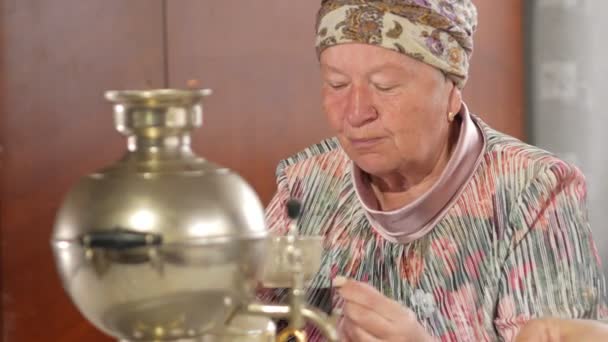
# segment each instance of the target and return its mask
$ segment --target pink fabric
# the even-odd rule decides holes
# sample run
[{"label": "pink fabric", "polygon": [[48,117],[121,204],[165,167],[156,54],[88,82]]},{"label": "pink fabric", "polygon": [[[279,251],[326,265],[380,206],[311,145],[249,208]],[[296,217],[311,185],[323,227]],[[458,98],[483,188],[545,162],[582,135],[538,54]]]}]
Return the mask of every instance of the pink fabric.
[{"label": "pink fabric", "polygon": [[352,174],[351,172],[357,195],[373,228],[386,239],[393,242],[408,243],[418,239],[428,233],[445,214],[455,199],[473,175],[482,158],[485,142],[480,128],[469,113],[467,107],[463,104],[460,114],[460,130],[458,139],[446,168],[438,180],[428,191],[415,201],[401,208],[390,211],[381,211],[377,205],[377,201],[367,177],[364,177],[363,171],[352,162]]}]

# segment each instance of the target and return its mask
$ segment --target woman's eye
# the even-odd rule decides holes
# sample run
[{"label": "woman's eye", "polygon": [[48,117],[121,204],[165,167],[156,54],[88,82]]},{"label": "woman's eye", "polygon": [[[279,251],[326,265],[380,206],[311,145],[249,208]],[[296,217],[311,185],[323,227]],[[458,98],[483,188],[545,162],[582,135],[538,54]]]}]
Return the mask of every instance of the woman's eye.
[{"label": "woman's eye", "polygon": [[398,86],[392,85],[387,85],[377,84],[375,85],[376,89],[377,89],[381,91],[389,91],[394,89]]},{"label": "woman's eye", "polygon": [[330,87],[337,90],[346,87],[347,84],[345,83],[334,83],[330,82],[328,83]]}]

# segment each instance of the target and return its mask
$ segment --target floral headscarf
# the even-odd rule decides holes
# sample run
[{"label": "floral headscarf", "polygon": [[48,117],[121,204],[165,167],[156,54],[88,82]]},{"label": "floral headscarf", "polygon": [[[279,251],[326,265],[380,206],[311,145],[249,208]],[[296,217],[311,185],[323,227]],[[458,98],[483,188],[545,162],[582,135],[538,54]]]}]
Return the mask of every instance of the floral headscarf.
[{"label": "floral headscarf", "polygon": [[316,30],[317,34],[316,47],[318,56],[327,48],[335,45],[347,43],[364,43],[380,46],[402,53],[442,70],[447,75],[462,89],[468,76],[469,63],[473,50],[473,35],[477,25],[477,11],[471,0],[323,0],[317,18]]}]

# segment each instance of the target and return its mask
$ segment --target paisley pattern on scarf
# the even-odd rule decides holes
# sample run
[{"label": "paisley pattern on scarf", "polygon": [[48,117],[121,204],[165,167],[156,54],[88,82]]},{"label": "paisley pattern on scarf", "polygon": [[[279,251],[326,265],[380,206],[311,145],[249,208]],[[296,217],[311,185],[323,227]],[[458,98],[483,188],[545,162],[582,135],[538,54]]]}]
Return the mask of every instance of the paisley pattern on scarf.
[{"label": "paisley pattern on scarf", "polygon": [[477,11],[471,1],[463,0],[378,0],[374,1],[356,0],[328,0],[323,2],[317,17],[317,40],[316,45],[318,55],[331,46],[347,43],[361,43],[379,46],[393,50],[429,64],[443,71],[454,80],[459,87],[463,87],[468,76],[469,60],[473,51],[473,36],[477,23]]}]

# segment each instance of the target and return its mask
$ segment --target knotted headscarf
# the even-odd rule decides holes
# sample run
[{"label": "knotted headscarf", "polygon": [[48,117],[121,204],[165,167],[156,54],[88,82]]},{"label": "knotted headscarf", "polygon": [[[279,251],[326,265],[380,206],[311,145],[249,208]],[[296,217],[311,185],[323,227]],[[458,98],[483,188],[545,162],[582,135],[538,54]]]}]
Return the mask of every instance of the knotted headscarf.
[{"label": "knotted headscarf", "polygon": [[347,43],[362,43],[375,45],[399,52],[435,67],[444,72],[460,88],[464,87],[468,76],[469,63],[473,50],[473,35],[477,25],[477,11],[471,0],[323,0],[317,18],[316,30],[317,34],[316,47],[318,56],[327,48],[335,45]]}]

